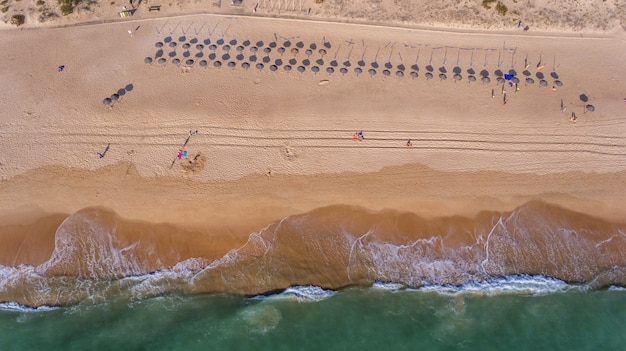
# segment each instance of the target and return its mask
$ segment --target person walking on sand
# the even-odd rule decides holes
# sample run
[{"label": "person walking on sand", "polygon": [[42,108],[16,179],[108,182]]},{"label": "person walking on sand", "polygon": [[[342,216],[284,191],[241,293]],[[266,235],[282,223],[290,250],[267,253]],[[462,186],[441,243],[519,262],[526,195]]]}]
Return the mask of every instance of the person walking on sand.
[{"label": "person walking on sand", "polygon": [[110,146],[110,142],[106,147],[104,151],[102,153],[98,152],[98,154],[97,152],[98,158],[103,158],[109,150]]},{"label": "person walking on sand", "polygon": [[572,123],[576,123],[577,117],[575,113],[573,112],[572,112],[570,120]]},{"label": "person walking on sand", "polygon": [[407,143],[406,144],[407,147],[411,147],[413,146],[411,140],[412,139],[408,139]]}]

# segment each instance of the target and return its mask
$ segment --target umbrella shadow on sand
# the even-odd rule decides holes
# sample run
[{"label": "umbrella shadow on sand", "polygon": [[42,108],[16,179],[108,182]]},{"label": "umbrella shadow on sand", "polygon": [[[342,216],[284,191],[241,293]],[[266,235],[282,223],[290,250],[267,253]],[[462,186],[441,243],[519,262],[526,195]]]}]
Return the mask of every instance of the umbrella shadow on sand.
[{"label": "umbrella shadow on sand", "polygon": [[121,97],[125,96],[126,94],[134,89],[134,86],[131,82],[124,87],[119,89],[109,97],[103,99],[103,105],[112,107],[113,104],[121,99]]}]

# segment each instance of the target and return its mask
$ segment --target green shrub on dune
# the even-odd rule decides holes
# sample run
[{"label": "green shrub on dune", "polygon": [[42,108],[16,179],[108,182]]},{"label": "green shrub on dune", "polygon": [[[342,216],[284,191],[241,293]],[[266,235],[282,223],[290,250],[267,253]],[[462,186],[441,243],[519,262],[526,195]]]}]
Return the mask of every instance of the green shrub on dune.
[{"label": "green shrub on dune", "polygon": [[11,17],[11,23],[17,26],[24,24],[25,20],[25,16],[20,14],[16,14]]},{"label": "green shrub on dune", "polygon": [[503,16],[505,16],[507,13],[508,9],[502,2],[498,1],[495,8],[497,13]]},{"label": "green shrub on dune", "polygon": [[497,0],[483,0],[482,2],[482,6],[486,9],[491,9],[491,4]]},{"label": "green shrub on dune", "polygon": [[79,0],[58,0],[59,4],[61,5],[60,8],[62,15],[67,15],[73,13],[74,7],[81,1]]}]

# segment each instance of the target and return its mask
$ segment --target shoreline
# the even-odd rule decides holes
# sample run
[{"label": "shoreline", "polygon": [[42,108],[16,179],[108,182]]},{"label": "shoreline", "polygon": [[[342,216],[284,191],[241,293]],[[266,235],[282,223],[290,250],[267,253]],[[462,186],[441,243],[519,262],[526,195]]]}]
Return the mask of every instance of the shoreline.
[{"label": "shoreline", "polygon": [[[86,208],[66,218],[58,229],[49,252],[41,252],[45,244],[37,233],[26,241],[6,244],[3,248],[24,253],[20,265],[7,265],[5,257],[0,256],[2,279],[7,282],[0,288],[0,300],[33,307],[74,305],[94,298],[107,300],[123,294],[139,300],[174,293],[191,295],[217,293],[252,296],[299,286],[314,286],[334,290],[350,286],[370,286],[380,281],[413,288],[428,286],[461,286],[467,284],[486,283],[506,277],[527,276],[552,279],[575,285],[584,284],[595,289],[625,285],[623,224],[610,223],[583,213],[574,212],[539,201],[530,201],[510,212],[483,212],[472,218],[456,216],[428,219],[409,213],[390,210],[375,212],[357,206],[343,205],[329,206],[275,221],[237,244],[222,233],[190,231],[180,227],[122,220],[116,213],[100,208]],[[36,257],[31,247],[39,251],[41,257]]]},{"label": "shoreline", "polygon": [[[169,224],[190,230],[196,230],[224,232],[226,227],[230,236],[241,244],[252,234],[270,223],[286,217],[333,205],[359,206],[374,212],[390,210],[410,213],[429,219],[457,216],[473,218],[483,212],[508,212],[530,201],[541,201],[616,223],[622,223],[626,209],[622,206],[625,193],[606,184],[618,184],[626,180],[626,172],[589,173],[577,172],[540,174],[485,171],[444,172],[416,164],[386,167],[376,172],[348,172],[305,175],[273,174],[253,174],[238,179],[202,181],[192,178],[164,177],[145,177],[138,174],[134,166],[123,162],[94,170],[49,167],[33,170],[0,183],[0,190],[10,202],[2,202],[0,221],[4,225],[27,225],[51,214],[67,216],[85,208],[102,206],[115,211],[124,219],[154,224]],[[45,189],[34,185],[46,182]],[[93,186],[106,183],[106,187]]]}]

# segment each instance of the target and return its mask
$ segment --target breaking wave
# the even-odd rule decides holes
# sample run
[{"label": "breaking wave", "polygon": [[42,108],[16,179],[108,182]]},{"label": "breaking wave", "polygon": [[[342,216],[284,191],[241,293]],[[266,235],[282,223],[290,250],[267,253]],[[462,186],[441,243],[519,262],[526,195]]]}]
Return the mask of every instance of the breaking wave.
[{"label": "breaking wave", "polygon": [[267,299],[282,299],[300,302],[317,302],[332,297],[336,292],[332,290],[326,290],[320,287],[314,286],[293,286],[295,287],[290,287],[276,294],[268,295],[259,295],[254,297],[254,299],[266,300]]},{"label": "breaking wave", "polygon": [[232,293],[250,296],[279,292],[278,296],[307,301],[327,298],[333,290],[352,285],[369,286],[380,289],[432,289],[446,293],[475,292],[486,294],[516,293],[527,294],[551,293],[579,285],[593,289],[626,286],[626,225],[613,223],[540,202],[530,202],[508,213],[484,212],[472,219],[459,217],[425,219],[413,214],[388,210],[375,213],[359,207],[339,205],[320,208],[304,214],[287,217],[251,234],[244,245],[224,253],[214,246],[215,233],[191,233],[172,226],[125,221],[114,213],[100,208],[84,209],[66,218],[56,231],[54,249],[49,258],[40,264],[0,265],[0,301],[21,306],[53,306],[102,301],[121,296],[134,300],[169,294]]},{"label": "breaking wave", "polygon": [[585,290],[589,287],[586,285],[571,285],[558,279],[541,276],[516,275],[514,276],[500,277],[486,281],[476,282],[469,282],[459,286],[437,286],[431,285],[420,288],[419,291],[432,291],[447,294],[502,295],[506,294],[525,295],[539,295],[563,292],[574,290]]}]

